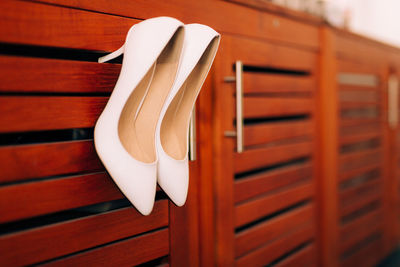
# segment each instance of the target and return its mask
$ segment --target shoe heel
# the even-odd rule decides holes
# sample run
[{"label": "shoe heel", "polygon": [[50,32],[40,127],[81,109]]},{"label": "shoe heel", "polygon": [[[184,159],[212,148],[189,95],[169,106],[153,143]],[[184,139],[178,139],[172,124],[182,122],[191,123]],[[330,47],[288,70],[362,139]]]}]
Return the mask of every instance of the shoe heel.
[{"label": "shoe heel", "polygon": [[111,53],[106,55],[99,58],[98,59],[98,63],[103,63],[111,60],[121,55],[122,53],[123,55],[124,49],[124,45],[122,45],[119,49]]}]

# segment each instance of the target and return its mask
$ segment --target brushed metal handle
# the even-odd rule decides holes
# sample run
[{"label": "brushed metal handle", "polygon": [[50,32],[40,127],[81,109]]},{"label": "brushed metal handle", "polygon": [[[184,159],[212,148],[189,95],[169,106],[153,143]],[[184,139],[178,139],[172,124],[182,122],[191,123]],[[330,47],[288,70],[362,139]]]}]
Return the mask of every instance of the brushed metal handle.
[{"label": "brushed metal handle", "polygon": [[244,123],[243,114],[243,65],[242,61],[236,61],[235,64],[236,74],[235,72],[235,77],[225,77],[224,82],[236,82],[236,132],[230,131],[225,131],[225,136],[230,137],[236,137],[237,149],[237,153],[242,153],[244,149],[244,138],[243,127]]},{"label": "brushed metal handle", "polygon": [[389,127],[392,129],[396,129],[396,128],[398,124],[398,100],[399,94],[398,96],[399,86],[399,81],[396,75],[391,75],[388,80],[388,119]]},{"label": "brushed metal handle", "polygon": [[195,161],[196,159],[197,150],[196,143],[196,105],[195,105],[192,111],[189,128],[189,160],[191,161]]}]

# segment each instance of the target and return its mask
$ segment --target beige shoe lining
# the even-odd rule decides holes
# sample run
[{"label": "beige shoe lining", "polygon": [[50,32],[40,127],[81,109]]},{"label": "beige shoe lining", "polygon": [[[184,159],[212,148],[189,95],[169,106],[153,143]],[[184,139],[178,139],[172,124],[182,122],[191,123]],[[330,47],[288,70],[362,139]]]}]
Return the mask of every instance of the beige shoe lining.
[{"label": "beige shoe lining", "polygon": [[155,131],[159,116],[163,105],[175,78],[178,66],[184,38],[184,34],[183,27],[180,27],[175,33],[154,64],[129,97],[121,113],[118,126],[118,133],[122,144],[129,154],[138,160],[147,163],[151,163],[156,160],[155,141]]},{"label": "beige shoe lining", "polygon": [[213,39],[188,77],[172,101],[166,112],[161,126],[160,133],[161,143],[165,152],[176,160],[183,160],[187,154],[187,147],[188,129],[191,111],[198,94],[201,88],[202,83],[206,75],[219,43],[219,36]]}]

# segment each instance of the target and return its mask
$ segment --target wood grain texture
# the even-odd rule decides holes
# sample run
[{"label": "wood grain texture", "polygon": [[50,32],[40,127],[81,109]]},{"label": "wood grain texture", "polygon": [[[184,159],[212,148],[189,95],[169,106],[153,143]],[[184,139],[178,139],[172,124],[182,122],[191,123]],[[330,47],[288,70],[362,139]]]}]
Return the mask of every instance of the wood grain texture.
[{"label": "wood grain texture", "polygon": [[100,64],[92,62],[37,58],[10,56],[1,55],[0,58],[0,80],[2,81],[0,85],[0,92],[35,92],[58,93],[110,93],[113,89],[117,80],[121,66],[120,64]]},{"label": "wood grain texture", "polygon": [[364,230],[369,229],[375,225],[378,224],[382,217],[382,209],[378,209],[367,213],[341,226],[340,231],[340,240],[343,242],[350,238],[359,231],[363,231]]},{"label": "wood grain texture", "polygon": [[303,248],[299,251],[292,255],[291,255],[277,264],[275,265],[278,267],[282,267],[301,266],[308,266],[313,267],[317,266],[316,255],[317,248],[314,244],[310,244]]},{"label": "wood grain texture", "polygon": [[238,203],[265,193],[269,191],[277,190],[279,188],[302,182],[306,180],[311,179],[312,173],[312,166],[308,163],[284,168],[265,172],[248,177],[237,180],[234,187],[235,193],[235,203]]},{"label": "wood grain texture", "polygon": [[344,172],[353,170],[359,168],[372,165],[381,162],[382,151],[381,147],[376,149],[372,149],[364,151],[357,152],[346,154],[341,155],[339,161],[339,168],[340,172]]},{"label": "wood grain texture", "polygon": [[38,3],[5,0],[0,2],[0,9],[6,11],[2,13],[2,26],[0,29],[0,41],[8,43],[48,46],[70,48],[106,51],[112,51],[122,45],[124,38],[130,27],[140,20],[112,16],[76,9]]},{"label": "wood grain texture", "polygon": [[299,208],[258,224],[248,229],[242,231],[235,236],[235,256],[240,257],[249,252],[273,240],[275,240],[285,235],[298,227],[301,227],[312,222],[313,210],[311,206],[307,204],[307,206]]},{"label": "wood grain texture", "polygon": [[345,259],[341,262],[341,266],[347,267],[358,266],[363,266],[370,267],[375,266],[380,258],[382,257],[383,247],[382,239],[380,238],[378,239],[373,241],[366,244],[357,250],[350,256]]},{"label": "wood grain texture", "polygon": [[43,266],[73,266],[84,265],[119,266],[134,266],[167,255],[169,252],[169,245],[168,238],[169,236],[168,229],[161,230],[131,238],[80,253],[58,260],[44,264]]},{"label": "wood grain texture", "polygon": [[0,147],[0,160],[1,164],[0,181],[3,182],[20,181],[20,180],[69,174],[70,173],[89,172],[105,170],[97,155],[94,146],[93,141],[89,140],[80,141],[60,142],[39,144],[12,146],[4,146]]},{"label": "wood grain texture", "polygon": [[300,76],[280,74],[264,73],[254,73],[244,72],[243,77],[243,84],[244,94],[276,93],[299,92],[313,92],[316,88],[316,82],[313,76]]},{"label": "wood grain texture", "polygon": [[4,115],[0,117],[0,132],[5,133],[9,132],[32,131],[59,129],[78,128],[93,127],[99,116],[103,110],[108,100],[108,97],[71,97],[67,96],[63,97],[54,97],[24,96],[20,97],[12,96],[5,96],[0,99],[0,113]]},{"label": "wood grain texture", "polygon": [[32,264],[93,247],[138,234],[168,225],[168,204],[166,200],[156,202],[152,213],[148,216],[143,216],[132,207],[117,210],[64,222],[5,235],[0,237],[0,261],[6,265],[19,266]]},{"label": "wood grain texture", "polygon": [[313,239],[314,235],[314,230],[311,224],[304,227],[300,227],[289,234],[260,248],[251,252],[244,256],[240,258],[236,261],[236,266],[264,266],[288,252],[301,244]]},{"label": "wood grain texture", "polygon": [[0,187],[0,214],[1,212],[0,222],[6,222],[45,214],[84,206],[123,198],[124,197],[112,180],[106,173],[92,174],[47,180],[31,183],[20,184]]},{"label": "wood grain texture", "polygon": [[273,194],[272,193],[244,203],[236,206],[235,209],[235,226],[237,227],[242,226],[255,220],[266,216],[267,215],[295,204],[304,201],[313,197],[313,184],[306,184],[304,185],[296,186],[296,187],[280,191]]},{"label": "wood grain texture", "polygon": [[302,142],[304,143],[299,143],[269,147],[262,148],[258,149],[246,150],[242,153],[235,153],[235,163],[234,167],[236,173],[242,172],[258,168],[266,167],[270,165],[292,160],[297,158],[309,156],[311,154],[312,146],[312,142]]},{"label": "wood grain texture", "polygon": [[243,105],[244,109],[244,118],[255,118],[277,116],[300,115],[310,114],[312,110],[311,99],[280,98],[252,97],[244,97],[244,101]]}]

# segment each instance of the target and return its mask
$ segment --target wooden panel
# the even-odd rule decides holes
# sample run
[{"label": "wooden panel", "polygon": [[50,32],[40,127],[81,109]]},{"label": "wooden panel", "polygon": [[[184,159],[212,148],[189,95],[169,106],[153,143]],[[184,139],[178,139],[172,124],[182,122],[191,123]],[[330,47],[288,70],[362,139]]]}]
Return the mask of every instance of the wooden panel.
[{"label": "wooden panel", "polygon": [[350,188],[339,193],[339,196],[341,205],[346,205],[346,203],[348,203],[360,198],[367,196],[375,191],[379,191],[382,190],[382,179],[378,178],[371,180]]},{"label": "wooden panel", "polygon": [[237,234],[235,238],[235,256],[240,257],[254,249],[264,244],[276,239],[281,236],[283,236],[287,233],[292,231],[298,227],[301,227],[312,222],[313,216],[313,208],[310,204],[306,206],[284,214],[280,216],[267,221],[256,225]]},{"label": "wooden panel", "polygon": [[313,109],[312,99],[279,98],[249,97],[244,97],[244,118],[253,118],[262,117],[277,116],[307,114],[311,113]]},{"label": "wooden panel", "polygon": [[0,91],[5,92],[55,92],[59,93],[68,92],[84,93],[101,92],[111,92],[116,82],[121,66],[120,64],[100,64],[92,62],[36,58],[9,56],[0,56],[0,80],[2,81],[0,85]]},{"label": "wooden panel", "polygon": [[314,188],[312,184],[308,184],[299,186],[292,189],[258,198],[252,201],[249,201],[235,207],[235,226],[238,227],[274,212],[312,197],[314,193]]},{"label": "wooden panel", "polygon": [[351,235],[351,237],[341,242],[340,250],[341,252],[339,253],[345,253],[352,249],[352,248],[357,247],[357,244],[361,242],[370,236],[375,233],[378,233],[381,229],[382,231],[382,222],[378,222],[378,223],[369,226],[368,228],[364,227],[360,229]]},{"label": "wooden panel", "polygon": [[360,125],[360,124],[345,126],[347,127],[340,127],[339,131],[341,136],[352,135],[357,135],[363,133],[369,133],[376,132],[377,129],[381,129],[382,125],[381,122],[374,122],[370,123],[365,123]]},{"label": "wooden panel", "polygon": [[132,3],[121,0],[116,0],[111,3],[101,1],[95,2],[88,0],[81,1],[59,0],[46,0],[45,2],[54,3],[62,5],[77,7],[81,9],[94,10],[104,13],[144,19],[159,16],[169,16],[177,18],[186,23],[202,23],[208,25],[225,34],[232,33],[244,36],[250,36],[270,40],[294,44],[317,50],[319,46],[318,39],[318,28],[313,25],[302,23],[268,12],[261,12],[258,10],[250,9],[223,1],[189,1],[172,0],[167,3],[158,1],[152,2],[149,9],[149,2],[138,2]]},{"label": "wooden panel", "polygon": [[357,90],[343,90],[343,89],[339,91],[339,99],[342,103],[341,102],[342,105],[348,102],[372,103],[374,103],[379,102],[380,98],[380,94],[379,91],[369,91],[361,90],[363,91]]},{"label": "wooden panel", "polygon": [[301,157],[309,156],[311,154],[312,146],[313,145],[309,142],[305,143],[300,143],[270,147],[263,148],[251,150],[246,150],[242,153],[235,153],[235,173],[242,172],[258,168],[265,167],[268,165],[275,164],[281,162],[287,161]]},{"label": "wooden panel", "polygon": [[45,266],[72,266],[85,265],[108,266],[133,266],[167,255],[169,251],[169,245],[168,238],[169,236],[168,229],[158,231],[132,238],[91,250],[73,255],[69,257],[65,258],[42,265]]},{"label": "wooden panel", "polygon": [[93,127],[99,115],[100,115],[108,100],[108,97],[41,97],[31,96],[21,97],[5,96],[0,99],[0,113],[4,115],[0,117],[0,132],[34,131],[56,129],[76,128]]},{"label": "wooden panel", "polygon": [[168,204],[166,200],[156,201],[153,211],[149,216],[143,216],[132,207],[117,210],[69,221],[6,235],[0,237],[0,261],[6,265],[18,266],[32,264],[89,248],[134,235],[168,225]]},{"label": "wooden panel", "polygon": [[0,147],[0,161],[4,167],[2,169],[0,173],[0,181],[5,182],[58,175],[64,175],[70,173],[78,173],[84,171],[96,171],[104,169],[97,155],[92,141],[73,141],[69,142],[61,142],[42,144],[11,146],[6,146]]},{"label": "wooden panel", "polygon": [[382,193],[381,190],[376,190],[376,191],[363,198],[355,200],[345,206],[341,207],[340,212],[340,216],[345,216],[357,211],[375,202],[376,202],[380,201],[382,197]]},{"label": "wooden panel", "polygon": [[353,143],[365,141],[373,139],[380,138],[381,136],[380,130],[378,129],[376,129],[376,131],[364,133],[354,134],[355,135],[345,136],[341,137],[339,141],[340,145],[344,145]]},{"label": "wooden panel", "polygon": [[297,92],[312,92],[316,87],[316,82],[314,78],[310,76],[305,76],[287,75],[267,73],[254,73],[244,72],[243,77],[243,88],[245,94],[260,93],[264,93]]},{"label": "wooden panel", "polygon": [[308,121],[293,121],[287,122],[269,123],[254,125],[246,125],[244,128],[244,142],[245,146],[250,146],[270,142],[299,137],[305,136],[313,134],[313,130],[311,121],[307,120]]},{"label": "wooden panel", "polygon": [[316,257],[316,249],[314,245],[308,245],[304,248],[292,255],[275,265],[277,267],[282,267],[303,266],[317,266]]},{"label": "wooden panel", "polygon": [[382,257],[383,245],[381,240],[380,238],[372,242],[371,242],[365,245],[349,257],[344,260],[343,261],[341,265],[342,266],[347,267],[362,266],[364,267],[375,266],[375,265],[380,257]]},{"label": "wooden panel", "polygon": [[351,237],[356,232],[361,230],[362,232],[364,229],[370,229],[372,226],[377,224],[382,218],[382,210],[378,209],[368,213],[342,226],[340,230],[340,238],[343,242],[344,241]]},{"label": "wooden panel", "polygon": [[40,182],[20,184],[8,186],[0,187],[0,214],[1,212],[0,222],[6,222],[63,210],[70,209],[93,204],[123,198],[123,196],[110,177],[105,173],[92,174],[40,181]]},{"label": "wooden panel", "polygon": [[280,46],[274,44],[262,42],[244,38],[236,37],[232,38],[233,60],[241,60],[246,65],[266,66],[301,71],[311,72],[316,68],[317,58],[315,53],[290,47]]},{"label": "wooden panel", "polygon": [[310,179],[312,175],[312,168],[309,163],[305,164],[282,168],[275,170],[269,171],[244,178],[235,181],[235,203],[238,203],[261,194],[283,187],[298,183],[307,179]]},{"label": "wooden panel", "polygon": [[290,234],[264,246],[238,259],[236,266],[241,266],[245,267],[250,266],[264,266],[286,253],[298,246],[312,239],[314,235],[314,228],[310,225],[306,227],[301,227],[295,231]]},{"label": "wooden panel", "polygon": [[343,155],[340,156],[340,171],[343,172],[370,165],[375,164],[380,161],[381,155],[381,149],[379,148],[377,149],[376,149],[347,154]]},{"label": "wooden panel", "polygon": [[122,45],[125,36],[131,26],[139,21],[138,20],[112,16],[75,9],[71,9],[58,6],[44,5],[39,3],[21,2],[16,3],[13,1],[5,0],[0,2],[0,9],[3,10],[2,15],[2,26],[0,29],[0,42],[23,44],[62,47],[108,51],[112,51]]}]

